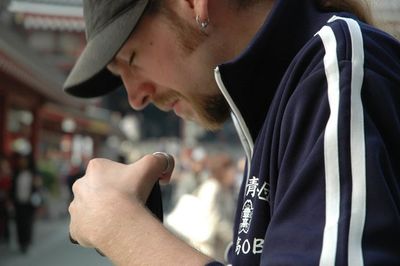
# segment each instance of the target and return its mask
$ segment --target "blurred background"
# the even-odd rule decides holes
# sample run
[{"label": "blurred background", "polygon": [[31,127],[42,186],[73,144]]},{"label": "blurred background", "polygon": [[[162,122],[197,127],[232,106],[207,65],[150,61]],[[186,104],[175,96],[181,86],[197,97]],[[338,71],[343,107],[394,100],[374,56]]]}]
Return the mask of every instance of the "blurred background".
[{"label": "blurred background", "polygon": [[[166,227],[203,252],[222,260],[230,238],[237,191],[244,166],[243,153],[232,123],[228,123],[221,131],[214,133],[207,132],[190,122],[184,122],[171,113],[164,113],[151,106],[140,112],[131,111],[124,90],[118,90],[109,96],[83,101],[62,93],[62,84],[85,44],[84,25],[81,0],[0,0],[0,266],[61,265],[111,265],[109,261],[92,250],[81,248],[71,244],[68,238],[68,227],[69,219],[67,209],[72,196],[70,191],[72,183],[84,173],[87,162],[94,157],[101,157],[127,163],[133,162],[145,154],[163,150],[174,155],[177,163],[171,184],[162,187]],[[400,38],[400,0],[371,0],[372,10],[377,24],[395,36]]]}]

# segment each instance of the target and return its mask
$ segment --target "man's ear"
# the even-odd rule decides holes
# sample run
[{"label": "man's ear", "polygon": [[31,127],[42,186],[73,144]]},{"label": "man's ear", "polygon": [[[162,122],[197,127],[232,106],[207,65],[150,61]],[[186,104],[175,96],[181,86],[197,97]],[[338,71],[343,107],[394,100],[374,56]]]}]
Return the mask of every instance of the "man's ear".
[{"label": "man's ear", "polygon": [[197,19],[196,18],[200,19],[200,21],[205,21],[209,19],[208,4],[209,0],[183,0],[185,1],[188,8],[192,9],[193,15],[193,19]]}]

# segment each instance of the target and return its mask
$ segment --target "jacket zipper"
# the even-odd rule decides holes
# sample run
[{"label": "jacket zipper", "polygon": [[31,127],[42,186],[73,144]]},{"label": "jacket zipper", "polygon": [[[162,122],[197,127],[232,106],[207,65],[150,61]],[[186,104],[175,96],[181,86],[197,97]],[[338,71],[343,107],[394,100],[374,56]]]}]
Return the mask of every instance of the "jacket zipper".
[{"label": "jacket zipper", "polygon": [[247,162],[246,185],[250,174],[251,164],[252,154],[253,156],[254,143],[247,126],[240,112],[227,90],[222,80],[220,72],[217,66],[214,71],[214,74],[217,85],[227,101],[231,109],[231,116],[235,126],[237,132],[246,155]]}]

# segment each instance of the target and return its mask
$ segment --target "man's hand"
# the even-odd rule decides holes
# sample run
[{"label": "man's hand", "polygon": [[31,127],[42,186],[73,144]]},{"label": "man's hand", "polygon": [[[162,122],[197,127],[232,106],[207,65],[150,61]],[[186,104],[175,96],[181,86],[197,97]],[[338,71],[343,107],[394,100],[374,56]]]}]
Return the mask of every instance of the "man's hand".
[{"label": "man's hand", "polygon": [[71,215],[70,234],[80,245],[87,247],[93,247],[101,251],[116,265],[122,266],[141,265],[204,265],[212,259],[200,253],[172,234],[145,208],[145,202],[155,183],[159,180],[165,182],[170,179],[173,167],[173,159],[164,155],[166,154],[147,155],[133,164],[125,165],[102,159],[97,159],[90,161],[85,175],[76,181],[73,187],[74,199],[70,204],[69,211]]},{"label": "man's hand", "polygon": [[70,205],[69,210],[71,215],[70,232],[72,238],[76,240],[80,245],[87,247],[98,247],[99,244],[115,238],[115,234],[117,230],[116,226],[124,226],[124,222],[135,219],[135,209],[138,205],[143,206],[147,199],[155,183],[159,180],[166,182],[170,179],[173,168],[173,161],[172,157],[168,158],[165,154],[159,153],[152,155],[147,155],[133,164],[127,165],[118,163],[105,159],[94,159],[89,162],[86,173],[83,177],[77,180],[73,185],[74,199]]}]

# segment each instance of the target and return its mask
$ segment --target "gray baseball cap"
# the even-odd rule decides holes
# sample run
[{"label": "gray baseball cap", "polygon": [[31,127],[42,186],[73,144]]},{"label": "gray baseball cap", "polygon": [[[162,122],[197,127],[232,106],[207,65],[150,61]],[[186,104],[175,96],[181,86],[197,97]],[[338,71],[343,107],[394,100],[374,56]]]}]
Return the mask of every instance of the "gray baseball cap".
[{"label": "gray baseball cap", "polygon": [[101,96],[110,92],[121,86],[122,82],[120,78],[110,73],[106,67],[112,60],[132,33],[150,1],[148,0],[84,0],[84,15],[86,26],[86,34],[87,44],[70,73],[65,82],[63,87],[66,92],[74,96],[86,98]]}]

